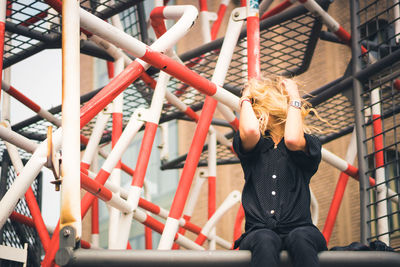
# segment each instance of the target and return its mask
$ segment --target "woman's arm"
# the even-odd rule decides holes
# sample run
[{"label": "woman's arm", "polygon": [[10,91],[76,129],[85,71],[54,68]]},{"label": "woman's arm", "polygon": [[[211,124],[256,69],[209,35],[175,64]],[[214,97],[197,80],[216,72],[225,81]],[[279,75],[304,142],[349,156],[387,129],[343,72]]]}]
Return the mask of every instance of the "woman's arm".
[{"label": "woman's arm", "polygon": [[[295,151],[301,150],[305,152],[306,145],[306,141],[304,137],[303,124],[303,120],[301,114],[301,110],[293,106],[289,105],[288,109],[287,118],[285,126],[284,137],[286,147],[290,150]],[[290,101],[297,100],[301,100],[299,94],[297,85],[294,81],[286,78],[283,82],[288,93]]]},{"label": "woman's arm", "polygon": [[243,95],[240,102],[240,112],[239,129],[241,142],[244,150],[249,151],[253,149],[259,140],[260,138],[259,122],[253,110],[251,102],[243,99],[249,99],[249,88],[244,88]]}]

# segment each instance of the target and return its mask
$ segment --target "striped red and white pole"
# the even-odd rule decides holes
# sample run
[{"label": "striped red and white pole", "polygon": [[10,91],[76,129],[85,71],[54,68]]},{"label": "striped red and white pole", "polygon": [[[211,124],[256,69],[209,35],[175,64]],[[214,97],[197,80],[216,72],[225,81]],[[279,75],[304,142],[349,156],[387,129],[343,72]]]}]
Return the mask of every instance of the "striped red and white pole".
[{"label": "striped red and white pole", "polygon": [[190,147],[188,154],[174,198],[169,215],[166,221],[165,228],[159,244],[159,249],[171,249],[173,242],[173,238],[178,231],[179,223],[179,219],[181,218],[183,210],[192,182],[197,165],[199,161],[202,150],[215,109],[217,104],[215,100],[207,96],[206,98],[202,112],[194,134],[193,141]]},{"label": "striped red and white pole", "polygon": [[256,78],[256,79],[260,77],[260,35],[259,26],[260,28],[259,21],[259,7],[258,0],[247,0],[247,40],[248,74],[248,79]]},{"label": "striped red and white pole", "polygon": [[371,92],[370,98],[371,100],[372,120],[373,132],[375,168],[376,186],[377,191],[376,194],[376,200],[377,204],[376,209],[377,214],[376,214],[378,230],[378,239],[388,245],[390,241],[388,232],[389,232],[388,218],[387,209],[387,196],[385,172],[384,151],[384,142],[383,137],[384,135],[382,126],[383,122],[381,115],[381,101],[380,92],[379,88],[374,88]]},{"label": "striped red and white pole", "polygon": [[[3,66],[4,44],[5,40],[5,25],[6,21],[7,5],[7,0],[0,0],[0,66],[1,74],[2,74]],[[3,75],[1,75],[0,80],[2,80],[3,76]]]},{"label": "striped red and white pole", "polygon": [[[322,151],[322,160],[323,160],[332,166],[345,173],[351,177],[357,180],[359,175],[358,174],[359,170],[355,167],[326,149],[322,148],[321,153]],[[392,201],[396,203],[399,203],[399,199],[398,194],[391,189],[389,188],[383,188],[379,190],[387,190],[388,196],[391,200]],[[371,177],[369,177],[369,182],[370,186],[376,186],[377,184],[375,179]]]},{"label": "striped red and white pole", "polygon": [[[115,146],[122,133],[123,129],[123,97],[122,93],[115,98],[112,104],[112,136],[111,138],[112,148]],[[109,236],[108,241],[109,248],[112,249],[116,247],[118,228],[119,223],[120,211],[112,207],[109,211],[109,225],[108,232]],[[114,74],[114,70],[116,74],[123,72],[124,62],[122,57],[115,61],[115,63],[109,62],[107,64],[109,71],[109,78],[113,80]],[[114,167],[110,176],[110,182],[115,184],[119,186],[121,182],[121,158]],[[120,23],[118,18],[114,18],[115,16],[112,17],[113,23]],[[114,63],[115,65],[115,70],[114,67]]]},{"label": "striped red and white pole", "polygon": [[[131,212],[132,208],[127,202],[107,188],[96,181],[91,179],[87,174],[81,172],[81,178],[82,188],[104,201],[108,204],[114,207],[119,209],[124,212]],[[133,214],[133,218],[149,227],[157,232],[162,233],[162,229],[164,228],[164,225],[147,214],[139,209],[136,209]],[[192,241],[177,234],[175,237],[176,242],[178,242],[186,248],[194,249],[199,250],[205,249],[197,245]],[[83,216],[87,211],[89,209],[82,208]],[[149,206],[149,202],[146,203],[144,199],[142,199],[142,204],[144,201],[146,205]],[[155,206],[152,206],[153,211]]]},{"label": "striped red and white pole", "polygon": [[[333,197],[324,226],[322,233],[324,236],[327,244],[329,244],[330,239],[336,219],[341,203],[349,177],[349,175],[343,172],[341,172],[339,177]],[[351,164],[354,162],[357,153],[356,132],[354,128],[351,136],[346,155],[345,161]]]},{"label": "striped red and white pole", "polygon": [[[144,114],[144,118],[141,118],[146,121],[146,123],[143,137],[136,165],[134,174],[128,197],[128,202],[137,207],[139,201],[141,189],[143,185],[155,137],[161,113],[166,90],[170,77],[166,72],[161,72],[158,79],[157,83],[151,102],[151,106]],[[126,244],[131,226],[132,219],[132,213],[128,214],[121,214],[120,218],[118,239],[121,244]]]},{"label": "striped red and white pole", "polygon": [[2,89],[17,100],[36,113],[41,117],[45,119],[58,127],[62,126],[61,125],[61,121],[52,114],[46,110],[41,108],[39,105],[30,99],[18,90],[9,84],[4,81],[2,81]]},{"label": "striped red and white pole", "polygon": [[[150,250],[153,249],[153,240],[152,229],[149,227],[145,226],[144,232],[145,242],[145,248],[146,250]],[[151,200],[151,196],[148,184],[145,180],[144,183],[144,187],[143,185],[144,191],[144,196],[147,201],[149,201]],[[149,215],[150,212],[148,211],[145,212]],[[140,198],[139,200],[139,208],[140,206]]]},{"label": "striped red and white pole", "polygon": [[[216,172],[217,164],[217,144],[216,135],[215,131],[209,131],[208,144],[208,170],[209,174],[208,179],[208,220],[212,217],[216,210],[216,178],[217,170]],[[209,243],[209,250],[216,250],[216,243],[214,238]],[[216,236],[216,230],[215,225],[210,231],[210,236]]]},{"label": "striped red and white pole", "polygon": [[[196,175],[194,183],[191,190],[186,204],[184,209],[182,218],[187,221],[190,221],[191,218],[200,193],[202,187],[205,181],[206,173],[206,171],[202,169],[198,169],[196,173]],[[181,227],[178,232],[183,235],[185,234],[185,228]],[[178,249],[179,247],[175,244],[174,243],[173,249]]]},{"label": "striped red and white pole", "polygon": [[[102,200],[109,205],[125,213],[132,212],[132,207],[127,201],[123,199],[117,194],[113,192],[107,188],[97,181],[92,179],[86,174],[83,172],[80,173],[81,183],[81,187],[94,196]],[[83,205],[82,208],[82,218],[86,214],[89,209],[90,205]],[[126,247],[126,242],[125,245]]]},{"label": "striped red and white pole", "polygon": [[99,225],[99,200],[96,198],[95,198],[92,205],[91,210],[91,244],[95,247],[100,247]]},{"label": "striped red and white pole", "polygon": [[[165,230],[165,225],[147,214],[143,211],[139,209],[137,209],[133,214],[133,218],[138,221],[149,227],[160,234],[162,234]],[[185,249],[198,250],[204,250],[204,248],[200,246],[191,240],[177,233],[174,237],[174,241],[180,245],[181,246],[187,248]]]}]

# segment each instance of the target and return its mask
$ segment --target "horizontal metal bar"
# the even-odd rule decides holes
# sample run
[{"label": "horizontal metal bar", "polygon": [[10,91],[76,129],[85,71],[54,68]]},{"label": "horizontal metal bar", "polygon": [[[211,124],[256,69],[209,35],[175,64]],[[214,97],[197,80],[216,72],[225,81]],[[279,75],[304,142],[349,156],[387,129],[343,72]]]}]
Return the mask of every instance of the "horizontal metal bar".
[{"label": "horizontal metal bar", "polygon": [[98,45],[91,41],[85,40],[80,40],[80,52],[87,55],[92,56],[109,61],[113,62],[114,60],[114,58],[109,55],[106,51],[106,50],[98,46]]},{"label": "horizontal metal bar", "polygon": [[[137,251],[117,250],[97,250],[91,249],[89,250],[79,249],[74,251],[70,257],[70,262],[67,266],[72,266],[76,267],[83,266],[88,267],[95,266],[99,267],[106,266],[132,266],[139,267],[158,266],[162,267],[169,266],[179,267],[181,266],[202,267],[206,266],[210,267],[225,266],[235,267],[250,266],[251,255],[250,251],[241,250],[237,251],[190,251],[172,250],[168,251],[146,250]],[[394,267],[400,266],[400,254],[395,252],[369,251],[327,251],[319,253],[320,267],[327,267],[339,266],[343,267]],[[281,260],[280,267],[287,267],[292,266],[289,259],[287,252],[283,251],[281,254]]]},{"label": "horizontal metal bar", "polygon": [[18,25],[9,21],[7,21],[5,27],[6,31],[13,34],[16,34],[31,38],[40,41],[48,43],[56,42],[58,39],[60,43],[61,41],[61,34],[53,33],[55,32],[47,33],[42,32],[32,29],[31,29],[25,26]]}]

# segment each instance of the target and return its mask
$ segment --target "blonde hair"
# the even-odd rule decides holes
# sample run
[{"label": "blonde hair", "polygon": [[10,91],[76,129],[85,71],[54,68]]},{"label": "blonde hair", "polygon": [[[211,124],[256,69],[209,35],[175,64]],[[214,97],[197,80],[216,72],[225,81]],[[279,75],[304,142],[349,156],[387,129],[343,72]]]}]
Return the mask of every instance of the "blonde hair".
[{"label": "blonde hair", "polygon": [[[259,126],[261,133],[265,136],[267,130],[275,135],[282,138],[284,134],[284,128],[286,121],[290,100],[283,81],[285,77],[274,75],[264,75],[259,79],[251,79],[246,86],[249,90],[250,96],[252,100],[252,106],[256,116],[259,121]],[[319,117],[317,111],[312,107],[310,103],[302,99],[301,115],[304,123],[304,118],[312,111],[321,121],[327,122]],[[304,132],[309,133],[316,131],[321,132],[317,127],[307,125],[303,123],[303,128]]]}]

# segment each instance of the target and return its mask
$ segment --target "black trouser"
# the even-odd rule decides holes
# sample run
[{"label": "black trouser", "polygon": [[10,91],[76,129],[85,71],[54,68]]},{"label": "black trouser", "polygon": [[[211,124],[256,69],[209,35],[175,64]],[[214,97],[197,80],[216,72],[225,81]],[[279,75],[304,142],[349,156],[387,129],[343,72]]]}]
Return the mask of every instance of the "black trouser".
[{"label": "black trouser", "polygon": [[319,267],[318,252],[326,250],[326,242],[322,234],[316,227],[310,226],[302,226],[294,229],[287,234],[279,234],[269,229],[259,229],[252,231],[244,237],[240,244],[240,250],[249,250],[252,252],[251,267],[275,267],[279,266],[279,256],[281,250],[287,250],[291,258],[294,267]]}]

